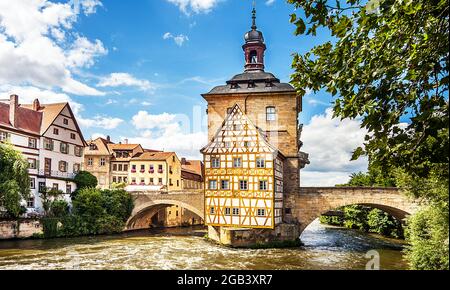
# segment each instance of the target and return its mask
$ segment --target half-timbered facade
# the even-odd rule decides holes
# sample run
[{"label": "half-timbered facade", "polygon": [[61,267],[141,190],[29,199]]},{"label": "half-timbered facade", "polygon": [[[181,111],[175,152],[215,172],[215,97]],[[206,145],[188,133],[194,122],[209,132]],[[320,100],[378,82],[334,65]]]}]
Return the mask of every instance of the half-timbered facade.
[{"label": "half-timbered facade", "polygon": [[283,156],[277,149],[270,144],[262,133],[242,111],[237,103],[231,110],[213,139],[202,151],[204,155],[205,171],[205,221],[207,225],[214,226],[246,227],[257,228],[273,228],[282,221],[283,195]]}]

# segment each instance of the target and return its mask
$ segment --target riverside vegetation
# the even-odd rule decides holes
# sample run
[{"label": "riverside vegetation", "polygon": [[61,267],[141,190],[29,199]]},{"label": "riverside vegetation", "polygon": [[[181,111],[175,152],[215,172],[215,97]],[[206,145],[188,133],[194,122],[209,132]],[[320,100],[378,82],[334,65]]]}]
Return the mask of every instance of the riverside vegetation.
[{"label": "riverside vegetation", "polygon": [[390,0],[288,0],[300,13],[291,14],[291,23],[295,24],[295,35],[307,34],[315,36],[318,31],[332,34],[332,38],[317,45],[306,53],[294,55],[292,67],[295,71],[290,80],[302,97],[307,91],[326,92],[334,97],[334,117],[361,120],[361,126],[367,131],[363,146],[356,148],[352,157],[353,161],[364,155],[385,175],[395,179],[396,185],[409,195],[424,203],[422,209],[408,219],[405,232],[406,240],[409,244],[406,255],[411,269],[449,269],[449,171],[449,98],[449,5],[448,0],[418,0],[412,1]]}]

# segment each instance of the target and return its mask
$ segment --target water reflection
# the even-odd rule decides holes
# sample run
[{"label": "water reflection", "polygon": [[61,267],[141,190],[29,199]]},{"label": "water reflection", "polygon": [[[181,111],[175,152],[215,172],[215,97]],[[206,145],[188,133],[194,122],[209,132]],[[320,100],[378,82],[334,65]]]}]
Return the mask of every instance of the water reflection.
[{"label": "water reflection", "polygon": [[381,254],[381,269],[406,269],[406,263],[402,260],[401,243],[394,241],[353,231],[320,225],[315,221],[304,233],[301,238],[306,245],[302,248],[258,250],[232,249],[215,245],[203,239],[204,231],[199,228],[162,230],[149,232],[130,233],[116,236],[90,237],[67,239],[20,241],[0,241],[0,269],[364,269],[367,262],[365,254],[368,250],[375,249]]}]

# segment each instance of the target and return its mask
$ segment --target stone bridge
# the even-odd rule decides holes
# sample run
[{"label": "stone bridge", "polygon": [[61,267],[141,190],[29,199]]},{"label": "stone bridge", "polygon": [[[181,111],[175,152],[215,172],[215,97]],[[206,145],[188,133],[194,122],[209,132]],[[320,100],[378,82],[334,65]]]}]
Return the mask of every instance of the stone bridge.
[{"label": "stone bridge", "polygon": [[[290,208],[290,213],[285,213],[285,221],[289,223],[298,223],[300,233],[312,222],[321,215],[346,205],[365,205],[374,208],[380,209],[400,220],[403,220],[408,215],[415,213],[419,209],[419,204],[407,197],[400,189],[394,188],[354,187],[301,187],[297,193],[286,195],[285,202],[286,208]],[[176,205],[192,212],[204,220],[204,194],[203,190],[186,190],[184,191],[162,192],[136,192],[132,193],[135,200],[135,206],[131,216],[126,225],[126,230],[132,230],[149,228],[153,216],[160,210],[166,207]]]},{"label": "stone bridge", "polygon": [[419,204],[405,195],[400,189],[396,188],[353,187],[301,187],[298,193],[288,196],[286,202],[288,206],[291,206],[291,214],[286,218],[296,221],[300,223],[300,233],[313,221],[322,214],[346,205],[364,205],[382,210],[402,221],[408,215],[415,213],[419,209]]},{"label": "stone bridge", "polygon": [[204,221],[204,194],[203,190],[182,190],[184,191],[158,192],[133,192],[131,193],[134,199],[134,208],[130,218],[127,222],[125,231],[126,230],[148,229],[151,223],[151,218],[160,210],[169,206],[178,206],[188,210],[199,216]]}]

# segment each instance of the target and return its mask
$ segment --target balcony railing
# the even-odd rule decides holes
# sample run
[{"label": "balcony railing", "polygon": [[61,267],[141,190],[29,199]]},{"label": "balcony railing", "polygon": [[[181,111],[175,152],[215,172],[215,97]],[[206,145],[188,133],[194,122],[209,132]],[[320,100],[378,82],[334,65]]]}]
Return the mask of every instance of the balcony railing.
[{"label": "balcony railing", "polygon": [[76,175],[76,173],[70,173],[58,171],[51,171],[43,170],[39,170],[38,173],[38,175],[47,177],[51,177],[69,179],[74,179]]}]

